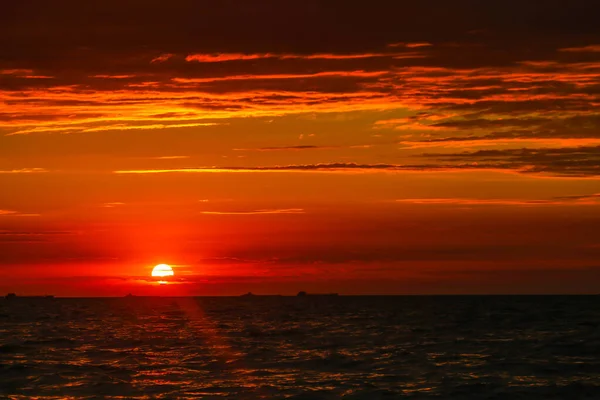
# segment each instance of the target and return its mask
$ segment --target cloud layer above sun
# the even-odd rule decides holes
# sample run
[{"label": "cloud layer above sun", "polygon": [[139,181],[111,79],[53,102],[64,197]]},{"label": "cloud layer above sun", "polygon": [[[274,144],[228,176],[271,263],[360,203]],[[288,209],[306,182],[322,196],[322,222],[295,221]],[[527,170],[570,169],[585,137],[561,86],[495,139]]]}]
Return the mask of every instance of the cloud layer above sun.
[{"label": "cloud layer above sun", "polygon": [[[496,276],[508,284],[509,271],[524,267],[523,279],[532,281],[536,271],[554,271],[544,285],[548,292],[562,278],[575,284],[594,275],[600,240],[592,226],[599,221],[600,137],[600,6],[584,0],[546,4],[519,1],[429,0],[419,2],[275,1],[115,1],[95,2],[30,0],[5,3],[0,16],[0,270],[15,266],[68,265],[61,276],[73,275],[73,264],[147,265],[170,261],[189,265],[190,275],[238,276],[317,281],[323,276],[371,281],[373,290],[386,278],[418,282],[423,291],[437,291],[436,274],[473,288],[477,272],[486,272],[488,289]],[[560,274],[567,264],[580,272]],[[503,225],[506,221],[522,228],[522,232]],[[130,276],[144,275],[131,269]]]}]

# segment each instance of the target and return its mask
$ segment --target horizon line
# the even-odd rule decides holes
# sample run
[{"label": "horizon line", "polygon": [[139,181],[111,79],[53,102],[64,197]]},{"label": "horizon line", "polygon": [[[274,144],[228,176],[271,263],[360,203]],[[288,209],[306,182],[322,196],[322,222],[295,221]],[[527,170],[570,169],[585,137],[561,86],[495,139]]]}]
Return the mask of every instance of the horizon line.
[{"label": "horizon line", "polygon": [[[483,293],[443,293],[421,294],[337,294],[333,295],[325,293],[316,293],[305,296],[300,296],[292,294],[253,294],[251,297],[244,294],[238,295],[165,295],[134,295],[130,296],[126,295],[118,296],[67,296],[45,295],[16,295],[14,299],[36,299],[43,300],[70,299],[103,299],[158,298],[243,298],[270,297],[303,298],[328,297],[326,298],[335,297],[445,297],[454,296],[459,297],[472,296],[486,296],[490,297],[495,296],[594,296],[600,296],[600,293]],[[6,296],[2,296],[0,299],[7,300]]]}]

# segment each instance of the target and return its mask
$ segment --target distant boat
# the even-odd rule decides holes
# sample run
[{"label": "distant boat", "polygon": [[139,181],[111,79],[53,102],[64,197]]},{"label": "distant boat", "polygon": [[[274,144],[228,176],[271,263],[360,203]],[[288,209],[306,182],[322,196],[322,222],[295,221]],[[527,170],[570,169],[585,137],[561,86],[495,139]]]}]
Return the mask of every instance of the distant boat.
[{"label": "distant boat", "polygon": [[319,294],[321,293],[309,294],[304,291],[300,291],[299,293],[298,291],[297,297],[335,297],[339,295],[338,293],[325,293]]},{"label": "distant boat", "polygon": [[136,296],[130,293],[125,296],[123,297],[127,298],[131,298]]},{"label": "distant boat", "polygon": [[271,294],[261,295],[257,295],[251,292],[248,292],[248,293],[240,295],[240,297],[253,297],[251,298],[258,297],[280,297],[283,295],[277,294]]},{"label": "distant boat", "polygon": [[9,300],[14,299],[53,299],[56,297],[53,295],[33,296],[18,296],[14,293],[8,293],[5,297],[5,299]]}]

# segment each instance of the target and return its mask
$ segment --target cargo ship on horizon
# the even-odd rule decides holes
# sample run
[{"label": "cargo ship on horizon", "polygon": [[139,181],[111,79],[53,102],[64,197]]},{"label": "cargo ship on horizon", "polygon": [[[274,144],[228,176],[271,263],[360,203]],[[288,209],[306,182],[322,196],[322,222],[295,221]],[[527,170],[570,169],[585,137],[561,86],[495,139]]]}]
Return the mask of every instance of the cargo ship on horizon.
[{"label": "cargo ship on horizon", "polygon": [[18,297],[16,293],[8,293],[5,297],[6,300],[19,299],[53,299],[56,297],[53,295],[43,295],[23,296],[19,296]]}]

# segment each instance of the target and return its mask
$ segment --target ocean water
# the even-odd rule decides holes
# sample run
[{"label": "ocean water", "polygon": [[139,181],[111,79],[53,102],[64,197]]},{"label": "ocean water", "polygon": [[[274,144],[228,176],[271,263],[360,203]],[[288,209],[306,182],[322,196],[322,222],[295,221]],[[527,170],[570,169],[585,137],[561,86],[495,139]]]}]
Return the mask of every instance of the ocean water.
[{"label": "ocean water", "polygon": [[0,398],[18,399],[109,398],[119,399],[178,398],[236,399],[600,399],[600,296],[446,296],[348,297],[343,296],[327,298],[305,297],[58,299],[50,300],[24,299],[0,300]]}]

